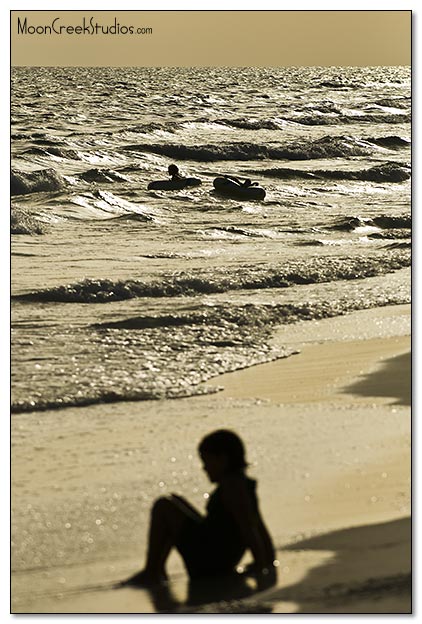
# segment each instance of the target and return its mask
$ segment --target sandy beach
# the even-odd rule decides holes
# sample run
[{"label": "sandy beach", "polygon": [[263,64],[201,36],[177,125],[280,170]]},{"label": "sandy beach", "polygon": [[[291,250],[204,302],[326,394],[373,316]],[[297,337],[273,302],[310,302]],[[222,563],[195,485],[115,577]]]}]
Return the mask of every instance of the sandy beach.
[{"label": "sandy beach", "polygon": [[[196,454],[196,445],[203,435],[222,426],[236,430],[246,442],[251,475],[257,478],[262,511],[275,541],[279,563],[278,585],[248,598],[198,606],[194,611],[213,613],[407,613],[411,612],[410,575],[411,376],[410,305],[401,305],[356,312],[341,317],[282,326],[273,341],[293,348],[299,353],[280,360],[217,377],[211,382],[225,390],[213,394],[178,400],[121,403],[12,416],[12,502],[13,510],[12,609],[14,613],[150,613],[157,610],[157,603],[145,592],[132,589],[112,590],[109,585],[139,569],[143,561],[149,509],[156,496],[176,491],[202,509],[210,490]],[[170,557],[169,570],[181,602],[187,585],[181,561],[176,553]]]}]

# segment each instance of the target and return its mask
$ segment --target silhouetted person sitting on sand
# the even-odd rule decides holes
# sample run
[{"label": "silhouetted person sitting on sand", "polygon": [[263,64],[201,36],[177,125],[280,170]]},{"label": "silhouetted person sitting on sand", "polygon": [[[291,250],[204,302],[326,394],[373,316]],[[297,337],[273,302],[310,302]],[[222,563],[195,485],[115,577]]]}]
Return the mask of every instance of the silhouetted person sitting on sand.
[{"label": "silhouetted person sitting on sand", "polygon": [[251,186],[257,186],[258,184],[257,182],[253,182],[249,179],[245,179],[243,182],[236,177],[234,176],[224,175],[223,177],[229,181],[234,183],[242,187],[247,188]]},{"label": "silhouetted person sitting on sand", "polygon": [[172,181],[183,180],[184,176],[181,175],[177,166],[173,164],[170,164],[168,168],[168,172],[170,176]]},{"label": "silhouetted person sitting on sand", "polygon": [[122,583],[142,587],[151,587],[166,579],[165,563],[172,548],[176,547],[183,559],[191,579],[232,574],[247,548],[251,551],[255,562],[247,569],[267,586],[275,582],[274,549],[271,538],[260,514],[256,492],[256,482],[245,475],[246,463],[243,443],[236,434],[228,430],[217,430],[204,438],[199,445],[199,453],[210,481],[218,485],[209,498],[206,516],[202,515],[184,499],[175,495],[159,498],[152,507],[146,563],[144,569]]}]

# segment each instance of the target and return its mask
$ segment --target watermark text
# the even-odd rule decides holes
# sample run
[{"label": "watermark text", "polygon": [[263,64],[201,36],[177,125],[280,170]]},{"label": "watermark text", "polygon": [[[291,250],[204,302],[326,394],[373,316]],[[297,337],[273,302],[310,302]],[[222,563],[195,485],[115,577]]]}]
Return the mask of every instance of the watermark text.
[{"label": "watermark text", "polygon": [[103,24],[95,20],[92,16],[88,18],[83,17],[82,22],[76,25],[65,24],[60,17],[57,17],[47,24],[40,24],[36,25],[29,22],[27,17],[23,18],[18,17],[17,22],[17,31],[18,35],[86,35],[90,36],[97,35],[152,35],[153,31],[152,27],[128,25],[119,23],[116,17],[111,24]]}]

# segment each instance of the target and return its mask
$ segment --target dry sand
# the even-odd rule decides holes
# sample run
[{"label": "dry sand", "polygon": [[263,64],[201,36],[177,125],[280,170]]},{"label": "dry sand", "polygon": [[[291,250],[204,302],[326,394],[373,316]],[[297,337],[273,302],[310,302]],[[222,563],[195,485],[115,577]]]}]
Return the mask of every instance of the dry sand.
[{"label": "dry sand", "polygon": [[[107,590],[107,585],[132,573],[142,565],[149,508],[154,497],[172,490],[189,498],[197,507],[203,507],[210,486],[202,475],[195,449],[201,436],[220,426],[234,428],[245,440],[251,465],[250,473],[258,479],[261,507],[274,538],[280,564],[278,586],[245,600],[195,608],[206,612],[273,613],[410,613],[410,606],[410,371],[410,306],[396,306],[353,313],[344,317],[281,328],[273,341],[299,349],[299,355],[216,378],[213,383],[226,388],[217,394],[174,401],[120,404],[14,416],[12,424],[13,582],[12,604],[14,613],[109,613],[154,612],[156,605],[146,592],[134,590]],[[169,570],[175,580],[174,588],[180,599],[187,588],[180,558],[175,554],[170,557]]]}]

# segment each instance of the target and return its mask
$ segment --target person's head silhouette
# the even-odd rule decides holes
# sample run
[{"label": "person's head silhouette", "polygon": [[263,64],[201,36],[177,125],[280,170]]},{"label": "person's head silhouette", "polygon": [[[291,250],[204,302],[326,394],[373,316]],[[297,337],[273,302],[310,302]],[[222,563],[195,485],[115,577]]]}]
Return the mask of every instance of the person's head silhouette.
[{"label": "person's head silhouette", "polygon": [[200,443],[198,450],[204,464],[204,468],[208,475],[211,481],[219,481],[221,477],[228,473],[235,472],[243,472],[248,465],[245,459],[245,451],[243,443],[239,436],[230,430],[221,429],[213,432],[204,437]]},{"label": "person's head silhouette", "polygon": [[170,164],[168,168],[168,172],[170,176],[176,176],[179,174],[179,170],[177,166],[173,164]]}]

